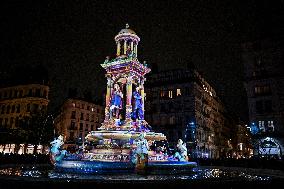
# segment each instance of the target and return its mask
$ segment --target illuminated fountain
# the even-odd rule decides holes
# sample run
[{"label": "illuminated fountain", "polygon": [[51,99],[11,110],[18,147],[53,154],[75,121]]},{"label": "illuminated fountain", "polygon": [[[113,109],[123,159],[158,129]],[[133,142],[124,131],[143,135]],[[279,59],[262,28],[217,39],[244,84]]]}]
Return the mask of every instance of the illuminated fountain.
[{"label": "illuminated fountain", "polygon": [[[145,75],[152,70],[145,64],[141,64],[137,58],[137,47],[140,39],[133,30],[132,31],[127,24],[126,28],[121,30],[115,37],[117,48],[116,58],[112,59],[108,56],[101,66],[106,70],[107,86],[106,96],[105,119],[98,131],[91,131],[85,138],[89,146],[83,147],[83,152],[76,154],[64,154],[67,152],[57,152],[61,142],[53,143],[53,148],[52,161],[57,169],[68,171],[91,173],[99,173],[119,171],[130,171],[147,172],[163,170],[188,170],[196,166],[196,162],[188,162],[183,151],[183,155],[177,154],[171,158],[164,152],[158,152],[153,148],[155,143],[159,141],[166,141],[166,136],[161,133],[152,132],[150,125],[144,120],[144,104],[145,96],[144,89]],[[182,143],[179,143],[180,147],[182,147]]]}]

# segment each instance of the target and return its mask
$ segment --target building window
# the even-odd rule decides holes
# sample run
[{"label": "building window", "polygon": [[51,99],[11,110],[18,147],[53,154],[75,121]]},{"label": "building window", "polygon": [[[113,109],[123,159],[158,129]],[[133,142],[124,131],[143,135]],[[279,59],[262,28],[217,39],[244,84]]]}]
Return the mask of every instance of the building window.
[{"label": "building window", "polygon": [[14,121],[14,117],[11,117],[10,120],[10,125],[12,129],[13,127]]},{"label": "building window", "polygon": [[16,109],[16,113],[20,113],[20,105],[18,104]]},{"label": "building window", "polygon": [[5,122],[4,125],[7,126],[8,124],[8,118],[5,118]]},{"label": "building window", "polygon": [[48,91],[44,90],[43,95],[44,98],[47,98],[47,92]]},{"label": "building window", "polygon": [[37,104],[33,104],[33,112],[37,112],[39,109],[39,105]]},{"label": "building window", "polygon": [[79,128],[81,132],[83,129],[83,123],[80,123],[80,128]]},{"label": "building window", "polygon": [[75,130],[75,127],[76,125],[74,121],[71,121],[70,130]]},{"label": "building window", "polygon": [[165,97],[166,95],[166,91],[162,90],[160,92],[160,97]]},{"label": "building window", "polygon": [[8,105],[6,110],[6,114],[9,114],[10,112],[10,105]]},{"label": "building window", "polygon": [[92,114],[91,117],[91,122],[94,122],[94,114]]},{"label": "building window", "polygon": [[89,125],[90,124],[86,124],[85,129],[85,131],[88,131],[89,127],[88,129]]},{"label": "building window", "polygon": [[27,112],[30,112],[31,108],[30,104],[27,104]]},{"label": "building window", "polygon": [[89,114],[86,114],[86,121],[89,121]]},{"label": "building window", "polygon": [[254,89],[255,95],[266,95],[271,93],[271,90],[269,85],[264,85],[266,86],[256,86]]},{"label": "building window", "polygon": [[20,90],[19,95],[19,97],[22,97],[23,95],[23,90]]},{"label": "building window", "polygon": [[15,127],[18,127],[19,125],[19,117],[16,117],[15,122]]},{"label": "building window", "polygon": [[41,97],[40,94],[40,89],[36,89],[35,94],[36,97]]},{"label": "building window", "polygon": [[174,121],[174,116],[171,116],[169,121],[171,125],[175,124]]},{"label": "building window", "polygon": [[5,105],[2,106],[1,114],[4,114],[5,110]]},{"label": "building window", "polygon": [[15,89],[14,92],[12,96],[14,98],[18,97],[17,96],[17,91]]},{"label": "building window", "polygon": [[259,121],[258,123],[260,131],[263,132],[265,132],[265,128],[264,121]]},{"label": "building window", "polygon": [[87,106],[87,110],[90,110],[90,106]]},{"label": "building window", "polygon": [[32,95],[32,89],[29,89],[28,96],[31,97]]},{"label": "building window", "polygon": [[74,139],[74,132],[70,132],[69,140],[73,141]]},{"label": "building window", "polygon": [[173,91],[171,90],[169,90],[168,93],[169,98],[172,98],[173,96]]},{"label": "building window", "polygon": [[91,131],[94,131],[94,125],[91,125]]},{"label": "building window", "polygon": [[94,112],[96,110],[93,108],[91,108],[91,111]]},{"label": "building window", "polygon": [[264,108],[265,112],[269,113],[272,112],[272,101],[271,100],[268,100],[264,101]]},{"label": "building window", "polygon": [[260,114],[263,113],[263,108],[262,101],[256,101],[256,113]]},{"label": "building window", "polygon": [[42,105],[42,109],[43,111],[47,111],[47,106],[46,105]]},{"label": "building window", "polygon": [[15,105],[13,105],[11,111],[11,113],[14,113],[15,111]]},{"label": "building window", "polygon": [[72,111],[71,115],[71,119],[76,119],[76,112],[74,111]]},{"label": "building window", "polygon": [[268,129],[270,132],[274,132],[274,125],[273,121],[268,121]]},{"label": "building window", "polygon": [[181,89],[177,89],[176,96],[181,96]]},{"label": "building window", "polygon": [[84,115],[85,114],[81,113],[80,120],[84,120]]}]

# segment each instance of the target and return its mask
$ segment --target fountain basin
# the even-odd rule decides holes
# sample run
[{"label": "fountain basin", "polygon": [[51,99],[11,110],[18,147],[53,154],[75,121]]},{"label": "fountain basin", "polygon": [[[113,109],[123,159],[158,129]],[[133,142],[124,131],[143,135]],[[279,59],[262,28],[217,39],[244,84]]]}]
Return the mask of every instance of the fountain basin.
[{"label": "fountain basin", "polygon": [[[60,171],[72,173],[82,173],[101,174],[119,172],[129,172],[127,173],[135,172],[135,164],[134,164],[130,162],[122,162],[100,161],[89,161],[75,160],[77,161],[71,160],[63,160],[61,161],[56,163],[54,168],[58,171]],[[147,166],[146,168],[146,172],[149,173],[153,174],[160,173],[158,174],[164,173],[169,174],[182,173],[191,172],[193,168],[197,167],[197,166],[196,162],[190,162],[168,161],[150,161]]]}]

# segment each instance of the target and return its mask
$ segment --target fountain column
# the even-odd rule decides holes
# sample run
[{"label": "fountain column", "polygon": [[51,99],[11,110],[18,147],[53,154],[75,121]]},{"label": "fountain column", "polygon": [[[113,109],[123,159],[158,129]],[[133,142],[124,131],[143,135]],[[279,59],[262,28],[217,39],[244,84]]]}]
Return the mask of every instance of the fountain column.
[{"label": "fountain column", "polygon": [[107,80],[107,85],[106,100],[105,115],[105,121],[109,121],[110,116],[109,112],[110,104],[111,93],[112,83],[111,75],[110,74],[106,74]]},{"label": "fountain column", "polygon": [[117,56],[121,55],[120,54],[120,52],[121,46],[120,41],[117,41]]},{"label": "fountain column", "polygon": [[132,53],[134,51],[133,46],[134,48],[133,44],[133,41],[131,41],[131,51]]},{"label": "fountain column", "polygon": [[126,122],[131,122],[132,105],[132,78],[130,75],[128,78],[127,76],[126,91],[126,99],[127,97],[126,104]]},{"label": "fountain column", "polygon": [[137,58],[137,51],[138,41],[135,40],[134,43],[133,51],[135,54]]},{"label": "fountain column", "polygon": [[145,97],[144,88],[144,81],[147,79],[143,78],[141,81],[140,85],[141,89],[142,104],[142,108],[143,114],[142,120],[144,120],[144,113],[145,109],[144,108]]},{"label": "fountain column", "polygon": [[124,43],[124,56],[126,54],[127,48],[127,40],[125,38]]}]

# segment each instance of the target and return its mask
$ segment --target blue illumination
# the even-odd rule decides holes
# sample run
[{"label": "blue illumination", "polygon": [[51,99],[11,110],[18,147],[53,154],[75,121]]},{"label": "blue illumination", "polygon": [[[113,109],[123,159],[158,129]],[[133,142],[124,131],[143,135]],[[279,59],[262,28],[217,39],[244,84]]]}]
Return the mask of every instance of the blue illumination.
[{"label": "blue illumination", "polygon": [[251,133],[254,135],[259,133],[259,129],[257,125],[253,122],[252,123],[250,127],[251,129]]}]

